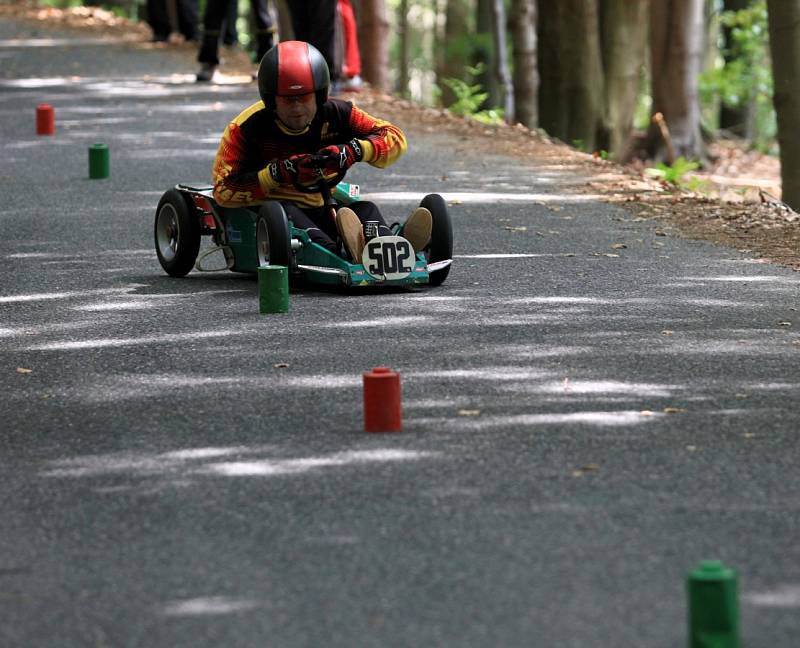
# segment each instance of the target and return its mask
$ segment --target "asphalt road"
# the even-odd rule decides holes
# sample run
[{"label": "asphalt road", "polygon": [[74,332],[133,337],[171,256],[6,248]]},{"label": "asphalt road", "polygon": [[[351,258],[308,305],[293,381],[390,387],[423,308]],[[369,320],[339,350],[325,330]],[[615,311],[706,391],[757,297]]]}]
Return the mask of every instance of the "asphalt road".
[{"label": "asphalt road", "polygon": [[[0,295],[0,635],[2,647],[399,646],[675,647],[686,644],[686,575],[704,558],[718,559],[738,570],[743,646],[793,648],[800,644],[800,562],[797,448],[800,348],[797,274],[734,250],[681,239],[571,190],[585,181],[574,170],[512,160],[406,123],[411,147],[406,157],[384,172],[358,166],[348,177],[379,201],[389,219],[403,218],[426,192],[439,191],[449,198],[457,248],[450,279],[441,288],[364,295],[295,289],[286,315],[259,315],[256,279],[230,273],[192,274],[180,281],[164,275],[151,243],[154,210],[162,191],[179,182],[206,182],[223,126],[256,95],[254,85],[195,86],[186,56],[29,29],[0,22],[1,258],[5,269]],[[397,435],[362,433],[361,373],[379,364],[401,372],[405,431]],[[87,148],[96,141],[110,145],[111,177],[89,181]],[[56,107],[56,136],[35,135],[35,106],[44,101]]]}]

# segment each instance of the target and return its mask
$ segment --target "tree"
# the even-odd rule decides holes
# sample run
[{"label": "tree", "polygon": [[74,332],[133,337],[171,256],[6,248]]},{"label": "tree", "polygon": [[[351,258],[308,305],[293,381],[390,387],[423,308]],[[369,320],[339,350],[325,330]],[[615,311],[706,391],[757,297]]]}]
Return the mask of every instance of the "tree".
[{"label": "tree", "polygon": [[641,74],[644,63],[650,4],[649,0],[604,0],[601,4],[600,27],[604,80],[605,134],[599,145],[619,158],[624,158],[628,148],[633,128],[634,115],[641,84]]},{"label": "tree", "polygon": [[562,0],[558,2],[544,2],[539,5],[538,35],[540,64],[539,117],[540,124],[548,133],[569,143],[574,143],[587,150],[594,150],[603,127],[604,115],[604,81],[600,46],[598,0]]},{"label": "tree", "polygon": [[446,0],[443,44],[437,68],[437,81],[442,93],[441,97],[443,106],[450,106],[455,102],[456,97],[452,89],[441,80],[445,79],[457,79],[467,81],[467,67],[472,58],[473,42],[469,22],[469,18],[472,14],[471,0]]},{"label": "tree", "polygon": [[361,51],[363,76],[373,87],[383,90],[389,90],[388,73],[388,58],[389,24],[384,0],[361,0],[360,7],[361,29],[359,29],[359,39]]},{"label": "tree", "polygon": [[493,24],[495,36],[495,68],[497,77],[503,97],[503,107],[506,121],[511,121],[513,117],[514,105],[514,91],[508,67],[507,55],[506,22],[506,16],[504,0],[494,0],[493,11]]},{"label": "tree", "polygon": [[536,10],[536,0],[512,0],[511,12],[514,17],[511,24],[513,59],[514,120],[530,128],[535,128],[538,124],[537,96],[539,83],[537,67]]},{"label": "tree", "polygon": [[698,82],[702,64],[705,27],[704,18],[704,0],[657,0],[652,3],[650,24],[651,38],[650,48],[651,56],[652,112],[653,116],[662,115],[668,129],[671,142],[665,142],[661,132],[656,124],[652,124],[648,140],[650,154],[655,158],[665,159],[670,165],[674,160],[669,159],[672,155],[695,159],[705,159],[705,150],[700,130],[701,121],[698,91]]},{"label": "tree", "polygon": [[796,211],[800,211],[800,0],[767,0],[770,43],[772,58],[774,89],[773,101],[777,115],[780,151],[783,200]]}]

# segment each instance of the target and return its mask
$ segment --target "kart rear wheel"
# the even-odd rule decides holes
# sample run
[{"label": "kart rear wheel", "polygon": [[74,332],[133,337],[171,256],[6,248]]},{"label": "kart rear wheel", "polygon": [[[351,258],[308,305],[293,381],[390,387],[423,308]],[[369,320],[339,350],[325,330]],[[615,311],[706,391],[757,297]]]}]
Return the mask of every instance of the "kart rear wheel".
[{"label": "kart rear wheel", "polygon": [[266,202],[259,211],[256,228],[257,261],[259,265],[278,265],[290,267],[291,255],[291,243],[287,216],[282,206],[277,202]]},{"label": "kart rear wheel", "polygon": [[[420,206],[428,209],[432,215],[432,231],[430,244],[423,251],[428,263],[452,259],[453,245],[452,225],[445,200],[439,194],[429,194],[422,199]],[[444,268],[430,273],[429,284],[435,286],[441,285],[448,276],[450,269],[450,264]]]},{"label": "kart rear wheel", "polygon": [[197,257],[200,245],[200,223],[194,203],[184,194],[176,189],[171,189],[164,193],[158,204],[154,224],[154,236],[156,252],[162,268],[172,277],[182,277],[189,273],[193,266]]}]

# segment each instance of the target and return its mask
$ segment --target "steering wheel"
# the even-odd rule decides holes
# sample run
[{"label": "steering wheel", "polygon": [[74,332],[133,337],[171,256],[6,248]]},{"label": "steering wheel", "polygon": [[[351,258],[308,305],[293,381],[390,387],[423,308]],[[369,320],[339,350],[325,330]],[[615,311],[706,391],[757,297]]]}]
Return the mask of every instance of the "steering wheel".
[{"label": "steering wheel", "polygon": [[340,170],[335,176],[328,178],[322,177],[322,171],[328,162],[338,159],[336,155],[332,152],[328,152],[323,154],[315,154],[310,156],[310,160],[306,164],[316,168],[319,172],[320,178],[315,183],[302,185],[298,183],[294,183],[294,187],[299,191],[303,193],[321,193],[327,202],[330,196],[330,189],[342,181],[346,174],[347,169]]}]

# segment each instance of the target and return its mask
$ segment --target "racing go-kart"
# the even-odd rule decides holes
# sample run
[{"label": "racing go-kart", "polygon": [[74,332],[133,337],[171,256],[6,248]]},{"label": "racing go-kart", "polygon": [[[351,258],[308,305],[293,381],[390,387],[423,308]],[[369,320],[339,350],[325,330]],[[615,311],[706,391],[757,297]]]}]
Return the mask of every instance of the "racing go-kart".
[{"label": "racing go-kart", "polygon": [[[419,203],[431,212],[433,224],[430,243],[424,250],[415,250],[402,235],[402,224],[392,225],[392,236],[377,236],[367,241],[360,263],[352,263],[313,242],[305,230],[295,228],[278,201],[267,201],[258,209],[221,207],[213,198],[213,188],[209,186],[196,187],[180,184],[164,193],[157,206],[154,227],[155,248],[161,266],[170,276],[183,277],[194,268],[200,271],[219,271],[227,269],[237,272],[255,273],[261,265],[280,265],[289,267],[290,278],[320,284],[351,286],[389,286],[440,285],[448,276],[452,259],[452,227],[445,200],[439,194],[428,194]],[[345,173],[326,179],[321,178],[325,158],[316,157],[320,179],[312,185],[296,185],[301,191],[321,194],[331,216],[335,219],[335,207],[352,203],[359,199],[359,186],[341,182]],[[204,266],[208,257],[221,252],[225,265],[218,261],[215,268]],[[202,236],[210,237],[212,245],[199,252]]]}]

